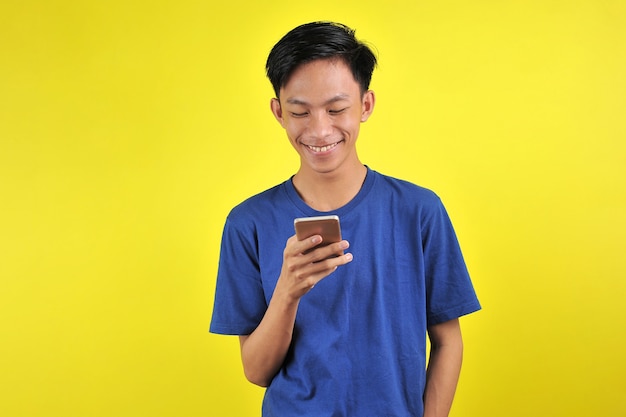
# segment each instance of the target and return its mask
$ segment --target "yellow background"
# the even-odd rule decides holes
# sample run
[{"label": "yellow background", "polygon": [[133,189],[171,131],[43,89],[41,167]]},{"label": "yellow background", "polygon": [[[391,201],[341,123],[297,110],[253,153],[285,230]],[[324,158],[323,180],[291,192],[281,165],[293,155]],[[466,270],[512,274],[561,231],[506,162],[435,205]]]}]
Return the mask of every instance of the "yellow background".
[{"label": "yellow background", "polygon": [[268,109],[273,90],[264,77],[264,61],[272,45],[294,25],[318,19],[339,20],[351,26],[378,51],[380,63],[371,83],[379,98],[373,117],[363,126],[360,142],[361,159],[374,169],[432,188],[442,197],[452,217],[484,310],[462,320],[466,343],[465,365],[451,416],[626,416],[626,244],[626,6],[622,0],[502,1],[330,1],[283,3],[247,1],[3,1],[0,11],[0,416],[258,416],[263,391],[247,383],[242,375],[236,338],[208,334],[222,224],[229,209],[241,200],[288,178],[297,169],[297,158]]}]

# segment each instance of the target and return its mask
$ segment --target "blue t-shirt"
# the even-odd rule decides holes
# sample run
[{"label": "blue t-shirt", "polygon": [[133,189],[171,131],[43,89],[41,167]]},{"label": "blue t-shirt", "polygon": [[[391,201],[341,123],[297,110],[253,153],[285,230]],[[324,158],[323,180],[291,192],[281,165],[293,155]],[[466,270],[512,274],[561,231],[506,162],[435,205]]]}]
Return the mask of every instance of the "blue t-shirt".
[{"label": "blue t-shirt", "polygon": [[380,174],[368,168],[366,179],[359,193],[346,205],[330,213],[316,211],[304,203],[289,180],[245,201],[233,209],[227,218],[223,234],[213,315],[210,332],[245,336],[255,330],[266,310],[281,270],[284,249],[287,239],[294,234],[293,218],[333,214],[340,217],[343,238],[349,241],[354,259],[321,281],[301,299],[295,322],[292,344],[282,367],[267,389],[263,403],[263,416],[422,416],[425,381],[427,326],[450,320],[480,309],[450,220],[440,200],[433,192],[410,183]]}]

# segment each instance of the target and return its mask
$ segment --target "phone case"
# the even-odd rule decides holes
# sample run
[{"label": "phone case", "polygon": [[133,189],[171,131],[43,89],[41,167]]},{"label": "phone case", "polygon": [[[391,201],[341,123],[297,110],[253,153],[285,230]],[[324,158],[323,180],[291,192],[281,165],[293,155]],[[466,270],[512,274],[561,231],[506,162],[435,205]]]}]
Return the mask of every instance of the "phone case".
[{"label": "phone case", "polygon": [[330,216],[323,216],[300,218],[294,219],[294,225],[297,236],[299,240],[318,234],[322,236],[323,240],[319,246],[323,246],[332,243],[341,241],[341,231],[338,216],[334,215]]}]

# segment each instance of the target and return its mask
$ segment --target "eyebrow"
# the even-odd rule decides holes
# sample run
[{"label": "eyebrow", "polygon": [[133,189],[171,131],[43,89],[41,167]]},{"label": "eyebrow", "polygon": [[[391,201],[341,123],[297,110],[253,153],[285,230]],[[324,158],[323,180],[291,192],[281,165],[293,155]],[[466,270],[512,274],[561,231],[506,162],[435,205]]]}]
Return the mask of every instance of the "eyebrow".
[{"label": "eyebrow", "polygon": [[[324,102],[324,105],[328,105],[339,101],[348,100],[349,96],[346,94],[339,94],[335,96]],[[308,105],[309,103],[303,100],[301,100],[297,98],[290,98],[286,100],[287,103],[297,105]]]}]

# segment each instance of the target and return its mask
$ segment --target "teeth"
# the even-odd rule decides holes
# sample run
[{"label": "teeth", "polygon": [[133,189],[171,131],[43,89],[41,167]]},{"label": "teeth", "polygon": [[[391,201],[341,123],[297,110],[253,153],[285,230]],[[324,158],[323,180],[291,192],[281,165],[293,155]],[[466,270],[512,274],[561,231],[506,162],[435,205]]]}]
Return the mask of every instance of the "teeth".
[{"label": "teeth", "polygon": [[307,145],[307,147],[315,152],[324,152],[329,150],[333,148],[338,144],[336,143],[333,144],[321,147],[315,146]]}]

